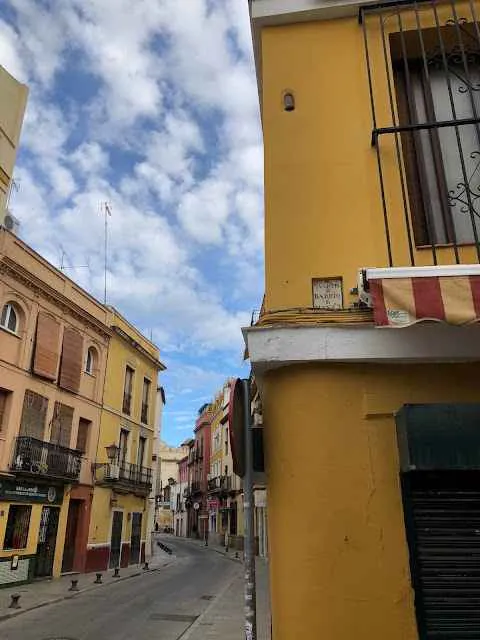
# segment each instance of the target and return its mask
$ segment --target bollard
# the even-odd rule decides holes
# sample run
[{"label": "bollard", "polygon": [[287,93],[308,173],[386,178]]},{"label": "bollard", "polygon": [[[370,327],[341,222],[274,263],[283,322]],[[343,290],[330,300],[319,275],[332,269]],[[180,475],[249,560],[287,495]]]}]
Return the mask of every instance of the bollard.
[{"label": "bollard", "polygon": [[237,550],[235,553],[235,559],[239,559],[239,555]]},{"label": "bollard", "polygon": [[12,594],[11,597],[11,602],[9,606],[9,608],[17,609],[21,608],[21,605],[19,604],[19,600],[21,596],[20,594]]},{"label": "bollard", "polygon": [[145,562],[143,568],[144,572],[145,571],[149,570],[149,563],[147,562]]},{"label": "bollard", "polygon": [[71,586],[69,589],[69,591],[79,591],[78,584],[78,579],[72,579],[71,582]]},{"label": "bollard", "polygon": [[94,584],[103,584],[102,579],[102,573],[96,573],[96,581],[95,579]]},{"label": "bollard", "polygon": [[119,567],[115,567],[113,577],[120,577],[119,571]]}]

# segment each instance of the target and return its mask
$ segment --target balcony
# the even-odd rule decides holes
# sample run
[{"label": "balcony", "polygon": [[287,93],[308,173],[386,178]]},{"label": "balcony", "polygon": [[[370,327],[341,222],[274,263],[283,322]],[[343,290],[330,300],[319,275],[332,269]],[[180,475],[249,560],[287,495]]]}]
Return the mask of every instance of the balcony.
[{"label": "balcony", "polygon": [[82,453],[74,450],[26,436],[20,436],[16,438],[12,462],[10,468],[12,472],[70,481],[78,481],[81,469]]},{"label": "balcony", "polygon": [[202,492],[201,484],[200,481],[195,481],[191,483],[191,494],[194,495]]},{"label": "balcony", "polygon": [[152,469],[125,462],[119,464],[101,464],[96,466],[96,483],[105,486],[109,486],[119,493],[132,493],[140,495],[148,495],[152,485]]},{"label": "balcony", "polygon": [[216,494],[214,493],[225,494],[232,490],[232,476],[216,476],[218,477],[211,478],[208,482],[208,489],[209,493]]}]

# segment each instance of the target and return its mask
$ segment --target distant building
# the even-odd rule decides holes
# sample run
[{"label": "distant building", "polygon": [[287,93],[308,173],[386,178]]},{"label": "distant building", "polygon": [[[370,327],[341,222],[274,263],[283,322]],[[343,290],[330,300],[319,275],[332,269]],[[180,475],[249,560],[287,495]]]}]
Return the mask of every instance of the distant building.
[{"label": "distant building", "polygon": [[188,454],[178,462],[177,482],[174,488],[173,504],[174,512],[174,532],[176,536],[186,536],[187,532],[187,519],[186,500],[188,492]]},{"label": "distant building", "polygon": [[158,461],[156,483],[156,494],[155,523],[161,531],[167,529],[173,531],[174,525],[174,515],[173,488],[178,481],[178,461],[187,456],[188,451],[188,447],[184,446],[176,447],[170,446],[161,440],[158,449]]}]

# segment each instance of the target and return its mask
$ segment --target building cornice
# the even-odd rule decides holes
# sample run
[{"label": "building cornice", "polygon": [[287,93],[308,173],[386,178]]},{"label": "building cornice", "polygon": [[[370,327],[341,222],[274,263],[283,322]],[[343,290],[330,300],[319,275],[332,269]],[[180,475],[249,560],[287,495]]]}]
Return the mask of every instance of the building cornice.
[{"label": "building cornice", "polygon": [[112,326],[112,331],[124,341],[137,351],[154,366],[158,371],[162,371],[166,370],[166,366],[156,358],[149,353],[142,345],[126,333],[124,330],[117,326]]},{"label": "building cornice", "polygon": [[90,314],[75,303],[16,262],[7,256],[3,256],[0,263],[0,274],[9,276],[21,283],[34,293],[53,303],[64,312],[68,314],[89,327],[104,339],[108,339],[111,335],[110,329],[98,319]]},{"label": "building cornice", "polygon": [[461,327],[438,323],[421,323],[405,328],[376,328],[372,325],[344,326],[328,326],[324,325],[308,326],[281,326],[247,327],[243,331],[253,371],[257,379],[270,370],[291,365],[319,363],[390,363],[402,364],[413,363],[452,362],[450,363],[480,361],[480,328],[479,324]]}]

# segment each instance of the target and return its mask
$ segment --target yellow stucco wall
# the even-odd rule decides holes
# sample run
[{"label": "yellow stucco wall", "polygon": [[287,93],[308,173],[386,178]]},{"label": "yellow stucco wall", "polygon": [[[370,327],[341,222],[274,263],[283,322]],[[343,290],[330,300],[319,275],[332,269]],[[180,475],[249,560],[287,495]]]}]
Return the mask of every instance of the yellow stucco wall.
[{"label": "yellow stucco wall", "polygon": [[[265,156],[265,185],[266,309],[312,306],[312,277],[343,277],[345,307],[353,302],[348,290],[356,285],[358,268],[388,266],[376,154],[371,144],[372,119],[362,29],[356,16],[346,18],[263,28],[261,35],[262,103]],[[409,266],[401,191],[393,136],[382,136],[381,147],[395,266]],[[369,24],[369,42],[379,127],[390,124],[387,114],[389,108],[384,60],[377,18],[371,18]],[[283,93],[287,90],[294,92],[296,109],[290,113],[283,110]],[[454,263],[454,255],[451,249],[439,250],[439,263]],[[473,247],[461,250],[463,263],[477,262]],[[416,257],[419,264],[431,261],[431,250],[417,250]],[[441,24],[451,15],[451,9],[438,2]],[[432,13],[430,7],[427,20],[419,4],[422,26],[431,26]],[[472,15],[466,3],[457,1],[457,12]],[[405,30],[412,26],[414,17],[403,14]],[[396,20],[385,20],[387,37]]]},{"label": "yellow stucco wall", "polygon": [[[135,341],[135,346],[113,331],[109,344],[102,411],[97,449],[97,464],[108,463],[106,447],[111,444],[119,445],[120,431],[123,428],[129,431],[126,463],[137,464],[139,437],[147,438],[143,467],[152,468],[152,460],[156,396],[158,372],[158,349],[116,312],[111,310],[109,324],[113,327],[117,327]],[[130,542],[131,522],[126,519],[129,512],[142,512],[142,539],[145,539],[148,519],[147,510],[154,507],[147,498],[136,494],[133,486],[128,494],[115,491],[115,482],[109,488],[95,485],[89,533],[89,545],[109,544],[111,536],[112,510],[124,510],[122,542]],[[122,412],[125,372],[127,364],[135,370],[133,385],[131,414],[127,415]],[[150,390],[148,420],[146,424],[141,423],[142,394],[144,377],[151,381]],[[152,361],[141,349],[145,350],[154,360]]]},{"label": "yellow stucco wall", "polygon": [[353,365],[294,366],[270,372],[264,381],[263,398],[268,494],[271,589],[275,640],[331,638],[338,640],[417,640],[399,478],[399,468],[393,412],[408,403],[453,402],[478,402],[478,365],[438,365],[407,366]]},{"label": "yellow stucco wall", "polygon": [[0,66],[0,99],[0,211],[6,201],[6,197],[13,172],[18,144],[28,95],[28,88],[10,75],[4,68]]},{"label": "yellow stucco wall", "polygon": [[[0,549],[0,558],[9,558],[14,555],[23,556],[36,554],[38,541],[41,515],[43,506],[50,506],[46,504],[30,504],[31,510],[27,543],[26,547],[22,549],[8,550]],[[60,508],[55,550],[53,569],[53,576],[56,577],[60,576],[64,549],[64,543],[68,512],[69,502],[69,497],[68,490],[66,490],[61,505],[52,505]],[[12,501],[14,502],[0,502],[0,543],[2,547],[5,537],[5,533],[8,517],[9,508],[13,505],[29,506],[29,503]]]}]

